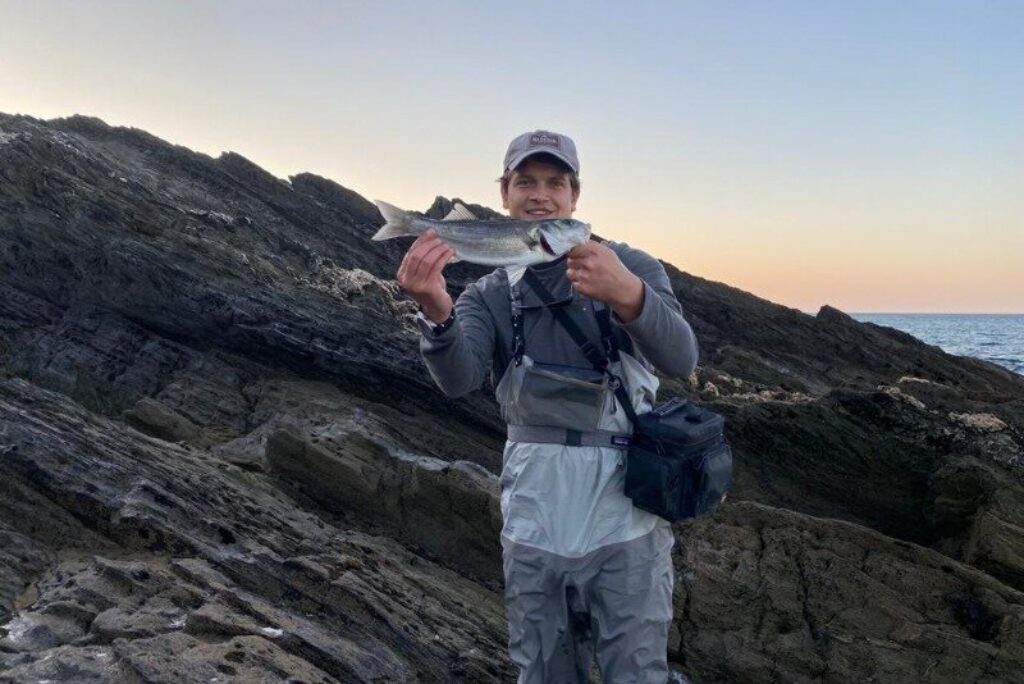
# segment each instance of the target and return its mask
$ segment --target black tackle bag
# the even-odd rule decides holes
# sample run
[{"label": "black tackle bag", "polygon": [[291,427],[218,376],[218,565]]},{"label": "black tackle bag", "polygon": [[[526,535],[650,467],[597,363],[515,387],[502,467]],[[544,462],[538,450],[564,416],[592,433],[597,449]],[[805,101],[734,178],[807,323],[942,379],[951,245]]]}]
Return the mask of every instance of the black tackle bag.
[{"label": "black tackle bag", "polygon": [[717,509],[724,500],[731,484],[732,452],[724,436],[724,418],[720,415],[682,399],[673,399],[657,406],[650,412],[635,416],[633,439],[627,451],[625,493],[637,507],[660,516],[671,522],[707,514]]}]

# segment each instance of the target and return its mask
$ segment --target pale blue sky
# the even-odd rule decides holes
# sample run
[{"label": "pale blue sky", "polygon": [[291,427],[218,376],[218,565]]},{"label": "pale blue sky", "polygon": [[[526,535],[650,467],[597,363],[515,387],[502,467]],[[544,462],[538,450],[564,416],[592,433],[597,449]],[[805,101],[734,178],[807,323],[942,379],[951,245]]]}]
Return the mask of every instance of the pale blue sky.
[{"label": "pale blue sky", "polygon": [[496,206],[501,157],[508,140],[521,131],[549,127],[575,137],[581,151],[583,191],[577,215],[604,235],[642,247],[694,274],[722,281],[809,312],[826,303],[850,311],[1024,311],[1024,45],[1024,2],[779,2],[633,3],[191,2],[0,2],[0,111],[50,118],[78,112],[137,127],[209,155],[235,150],[282,177],[302,171],[317,172],[370,197],[422,210],[439,193]]}]

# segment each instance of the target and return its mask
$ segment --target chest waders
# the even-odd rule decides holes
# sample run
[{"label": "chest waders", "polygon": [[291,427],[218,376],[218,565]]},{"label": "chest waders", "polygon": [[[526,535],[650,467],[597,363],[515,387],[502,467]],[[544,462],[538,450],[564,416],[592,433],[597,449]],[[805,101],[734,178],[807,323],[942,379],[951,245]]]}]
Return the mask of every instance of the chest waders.
[{"label": "chest waders", "polygon": [[[495,390],[508,430],[501,481],[502,539],[510,657],[520,667],[519,684],[567,684],[588,682],[591,663],[595,655],[605,683],[662,683],[667,681],[667,637],[672,614],[673,572],[670,555],[674,539],[667,521],[634,506],[624,493],[625,453],[633,426],[615,396],[617,386],[608,374],[585,368],[544,363],[530,355],[524,330],[527,316],[537,324],[557,325],[548,307],[574,305],[576,299],[536,306],[523,306],[519,283],[510,289],[514,353]],[[608,369],[623,380],[636,413],[647,412],[653,404],[659,380],[634,357],[622,351]],[[594,301],[601,328],[610,332],[609,311]]]}]

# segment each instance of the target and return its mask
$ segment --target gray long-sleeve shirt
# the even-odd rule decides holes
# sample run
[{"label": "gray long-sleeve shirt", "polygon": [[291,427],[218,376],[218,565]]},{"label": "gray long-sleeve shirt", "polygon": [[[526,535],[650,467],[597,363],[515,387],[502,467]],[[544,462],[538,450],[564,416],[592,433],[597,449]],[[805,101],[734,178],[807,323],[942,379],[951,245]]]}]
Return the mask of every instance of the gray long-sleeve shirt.
[{"label": "gray long-sleeve shirt", "polygon": [[[446,395],[458,397],[479,388],[490,370],[496,384],[513,356],[513,336],[508,278],[504,269],[497,269],[466,288],[456,301],[456,323],[438,336],[423,322],[420,349],[431,376]],[[644,299],[641,314],[627,324],[612,313],[614,332],[621,348],[648,362],[665,375],[685,378],[695,369],[698,353],[697,341],[673,293],[665,270],[657,260],[644,252],[622,243],[606,241],[606,245],[616,253],[624,266],[644,282]],[[527,354],[537,361],[588,368],[592,367],[581,350],[527,285],[521,287]],[[566,275],[566,260],[562,259],[531,268],[558,301],[570,298],[572,290]],[[600,335],[591,300],[576,294],[566,310],[593,343],[599,345]]]}]

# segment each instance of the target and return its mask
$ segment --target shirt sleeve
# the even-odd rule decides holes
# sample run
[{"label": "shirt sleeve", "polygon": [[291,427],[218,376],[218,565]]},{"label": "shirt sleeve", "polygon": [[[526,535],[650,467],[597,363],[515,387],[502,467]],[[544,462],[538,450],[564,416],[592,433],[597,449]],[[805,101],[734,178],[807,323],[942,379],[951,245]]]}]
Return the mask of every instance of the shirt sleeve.
[{"label": "shirt sleeve", "polygon": [[485,305],[477,284],[472,284],[466,288],[455,303],[455,320],[453,325],[439,335],[433,334],[433,324],[422,318],[417,320],[421,329],[420,350],[429,374],[445,395],[452,397],[463,396],[481,387],[489,369],[494,349],[496,335],[493,317]]},{"label": "shirt sleeve", "polygon": [[628,334],[639,351],[656,369],[667,375],[680,378],[687,378],[696,367],[698,356],[698,344],[691,326],[684,318],[681,306],[673,293],[669,279],[661,263],[644,252],[619,245],[620,249],[615,249],[625,266],[644,282],[643,302],[640,314],[628,323],[624,323],[616,314],[612,313],[612,320]]}]

